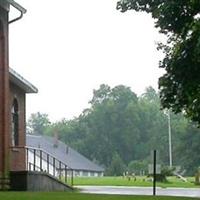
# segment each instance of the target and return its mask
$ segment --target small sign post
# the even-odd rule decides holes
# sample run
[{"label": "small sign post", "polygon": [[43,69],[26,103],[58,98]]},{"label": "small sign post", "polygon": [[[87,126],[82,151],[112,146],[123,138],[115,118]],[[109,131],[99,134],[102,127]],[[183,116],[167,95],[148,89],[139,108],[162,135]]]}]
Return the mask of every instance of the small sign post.
[{"label": "small sign post", "polygon": [[148,173],[153,176],[153,194],[155,197],[156,193],[156,176],[157,174],[161,174],[161,165],[156,163],[158,163],[158,154],[157,150],[153,150],[151,153],[152,160],[152,164],[149,164],[148,167]]},{"label": "small sign post", "polygon": [[155,197],[156,193],[156,150],[154,150],[153,155],[153,194]]}]

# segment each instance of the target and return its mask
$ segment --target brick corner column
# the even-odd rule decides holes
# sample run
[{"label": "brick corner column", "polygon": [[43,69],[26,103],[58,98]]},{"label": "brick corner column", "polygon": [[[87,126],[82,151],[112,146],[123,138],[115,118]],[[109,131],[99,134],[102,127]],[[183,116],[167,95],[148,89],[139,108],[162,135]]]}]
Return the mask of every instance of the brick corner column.
[{"label": "brick corner column", "polygon": [[9,154],[9,141],[10,133],[9,128],[10,130],[9,124],[10,126],[9,111],[9,79],[8,48],[8,11],[6,8],[7,6],[5,2],[0,1],[0,178],[8,178],[9,174],[9,161],[10,163]]}]

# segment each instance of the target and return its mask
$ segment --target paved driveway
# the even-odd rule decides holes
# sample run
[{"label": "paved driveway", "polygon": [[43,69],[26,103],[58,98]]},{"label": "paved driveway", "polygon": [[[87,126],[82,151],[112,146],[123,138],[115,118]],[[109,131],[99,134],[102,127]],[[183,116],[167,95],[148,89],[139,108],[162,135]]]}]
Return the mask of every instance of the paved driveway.
[{"label": "paved driveway", "polygon": [[[133,187],[115,186],[77,186],[77,188],[81,189],[81,192],[84,193],[106,194],[110,194],[129,195],[152,195],[153,191],[152,187]],[[157,195],[177,196],[194,197],[200,197],[200,189],[192,188],[161,188],[157,187],[156,192]]]}]

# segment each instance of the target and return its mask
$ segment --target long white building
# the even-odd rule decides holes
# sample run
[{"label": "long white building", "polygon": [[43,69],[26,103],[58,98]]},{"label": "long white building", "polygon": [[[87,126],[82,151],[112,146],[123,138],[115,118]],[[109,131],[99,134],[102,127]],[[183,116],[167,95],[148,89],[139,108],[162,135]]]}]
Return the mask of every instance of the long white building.
[{"label": "long white building", "polygon": [[[59,176],[60,172],[64,173],[64,170],[68,170],[72,168],[74,176],[92,177],[103,176],[104,172],[104,169],[88,159],[84,156],[62,142],[58,140],[55,143],[55,138],[46,136],[27,135],[26,137],[26,141],[27,147],[31,148],[35,148],[38,149],[35,153],[35,157],[34,154],[34,150],[29,150],[28,153],[28,161],[27,166],[28,164],[29,169],[43,171],[46,171],[51,174],[55,176]],[[43,155],[40,155],[40,153],[39,149],[40,149],[46,152],[50,155],[51,155],[47,160],[47,156],[43,153]],[[52,157],[53,157],[65,164],[69,169],[64,169],[64,165],[52,159]],[[42,158],[42,162],[41,160],[40,158]]]}]

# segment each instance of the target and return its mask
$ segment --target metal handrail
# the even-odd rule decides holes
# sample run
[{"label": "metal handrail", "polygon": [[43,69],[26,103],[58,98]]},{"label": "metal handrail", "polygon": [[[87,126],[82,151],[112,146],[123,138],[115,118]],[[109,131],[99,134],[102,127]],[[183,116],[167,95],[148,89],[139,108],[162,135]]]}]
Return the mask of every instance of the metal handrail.
[{"label": "metal handrail", "polygon": [[[73,169],[71,168],[65,163],[61,161],[51,154],[47,152],[41,148],[36,148],[30,147],[24,146],[26,147],[20,146],[18,147],[13,147],[11,148],[18,149],[23,149],[25,150],[26,158],[26,170],[29,171],[36,171],[45,172],[56,178],[65,183],[71,186],[73,186]],[[69,180],[70,178],[71,180],[71,181]]]}]

